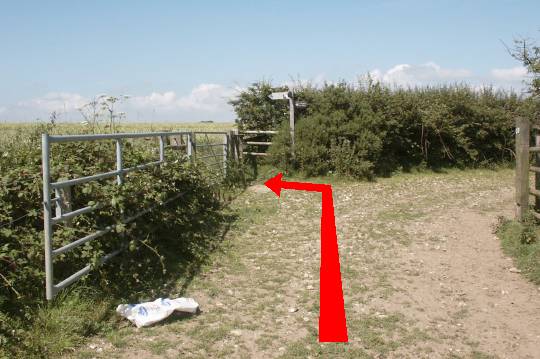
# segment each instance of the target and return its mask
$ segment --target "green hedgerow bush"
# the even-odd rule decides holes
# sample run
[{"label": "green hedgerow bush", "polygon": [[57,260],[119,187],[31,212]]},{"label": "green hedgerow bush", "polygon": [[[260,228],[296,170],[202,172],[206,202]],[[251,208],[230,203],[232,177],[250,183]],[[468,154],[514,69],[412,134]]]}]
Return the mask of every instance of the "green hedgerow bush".
[{"label": "green hedgerow bush", "polygon": [[[154,298],[169,293],[160,293],[161,284],[179,279],[167,276],[170,271],[181,277],[192,278],[193,274],[217,245],[221,226],[230,219],[221,213],[221,205],[215,194],[217,189],[202,172],[203,166],[192,166],[180,152],[167,153],[168,162],[158,167],[127,174],[123,185],[118,186],[113,179],[87,183],[72,188],[72,206],[74,210],[89,205],[101,205],[95,212],[77,217],[70,222],[55,226],[53,244],[57,248],[110,225],[117,225],[112,232],[55,258],[54,275],[56,283],[89,264],[96,264],[100,257],[119,248],[125,248],[124,252],[107,264],[95,270],[76,285],[73,293],[65,303],[56,300],[49,304],[44,301],[44,265],[41,160],[41,132],[54,130],[52,125],[38,127],[32,132],[24,131],[0,142],[0,356],[55,356],[83,335],[97,329],[91,324],[97,315],[92,308],[102,308],[104,298],[131,301]],[[94,141],[51,145],[51,176],[54,181],[110,171],[115,168],[115,149],[112,141]],[[157,159],[157,143],[143,140],[124,141],[124,161],[127,167]],[[124,225],[121,220],[164,201],[181,192],[183,197],[146,214],[138,220]],[[70,324],[62,319],[63,314],[81,319]],[[77,294],[77,288],[93,288],[92,293]],[[55,341],[42,333],[63,338]],[[73,306],[66,305],[70,301],[75,302]]]},{"label": "green hedgerow bush", "polygon": [[287,101],[274,101],[269,98],[270,94],[275,91],[286,91],[285,87],[277,88],[273,88],[269,82],[262,81],[254,84],[242,92],[238,98],[231,101],[239,119],[242,121],[238,123],[240,130],[244,129],[273,130],[280,124],[284,116],[288,116],[289,110]]},{"label": "green hedgerow bush", "polygon": [[269,157],[271,164],[278,168],[288,171],[290,169],[292,161],[291,150],[291,146],[290,127],[288,121],[283,121],[280,126],[277,134],[272,137],[271,140],[273,145],[268,149]]},{"label": "green hedgerow bush", "polygon": [[[462,85],[407,89],[400,88],[394,89],[370,81],[354,85],[345,83],[327,84],[319,88],[308,86],[295,89],[295,99],[307,102],[307,108],[296,110],[295,158],[288,156],[290,139],[283,139],[288,129],[282,125],[288,122],[288,114],[285,101],[272,101],[267,98],[272,89],[268,83],[255,84],[240,95],[238,100],[231,102],[244,129],[278,128],[282,134],[278,135],[269,151],[272,163],[284,168],[293,167],[302,171],[307,175],[322,175],[333,172],[346,176],[369,179],[379,175],[388,175],[396,171],[407,171],[414,168],[475,167],[498,165],[512,160],[514,141],[513,128],[517,114],[533,119],[537,107],[530,98],[523,99],[512,93],[507,93],[488,88],[477,90]],[[258,114],[264,114],[258,122]],[[273,122],[269,120],[269,116],[274,116]]]}]

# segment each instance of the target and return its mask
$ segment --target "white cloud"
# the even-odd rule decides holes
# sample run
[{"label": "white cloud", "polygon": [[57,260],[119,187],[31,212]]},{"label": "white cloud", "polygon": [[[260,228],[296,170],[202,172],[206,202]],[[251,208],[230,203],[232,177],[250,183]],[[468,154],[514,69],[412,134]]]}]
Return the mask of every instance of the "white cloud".
[{"label": "white cloud", "polygon": [[129,103],[138,108],[157,107],[169,107],[173,105],[177,98],[176,93],[172,91],[160,93],[154,92],[147,96],[136,96],[129,99]]},{"label": "white cloud", "polygon": [[[133,121],[197,121],[201,120],[232,121],[234,117],[232,108],[227,102],[240,92],[242,88],[236,87],[232,88],[217,84],[200,84],[183,96],[178,95],[175,91],[154,92],[147,95],[136,95],[123,102],[116,105],[117,111],[127,112],[127,119]],[[19,102],[13,105],[5,107],[3,111],[0,110],[0,119],[10,121],[30,121],[36,118],[47,119],[53,111],[57,111],[60,121],[80,121],[83,117],[77,112],[79,108],[88,103],[90,99],[76,93],[56,92],[39,97]]]},{"label": "white cloud", "polygon": [[[479,90],[486,88],[509,90],[517,91],[519,94],[525,87],[524,81],[527,73],[526,69],[520,66],[509,68],[495,68],[491,70],[486,74],[476,74],[467,69],[461,69],[445,68],[433,62],[426,62],[428,63],[418,65],[410,64],[402,64],[396,65],[386,71],[375,69],[369,72],[370,77],[375,80],[391,86],[405,87],[424,86],[432,86],[457,83],[469,84],[473,88]],[[360,79],[366,79],[363,75]]]},{"label": "white cloud", "polygon": [[527,74],[527,68],[520,66],[509,68],[502,68],[498,69],[496,68],[491,70],[491,75],[496,79],[506,81],[520,81],[524,80]]},{"label": "white cloud", "polygon": [[180,97],[173,91],[169,91],[161,93],[155,92],[145,96],[135,96],[128,101],[129,104],[138,109],[143,109],[158,108],[169,111],[180,110],[195,110],[209,112],[213,112],[225,110],[230,107],[227,102],[238,93],[240,89],[236,88],[228,88],[218,84],[201,84],[196,87],[186,96]]},{"label": "white cloud", "polygon": [[315,77],[308,79],[297,78],[295,79],[291,79],[282,83],[283,86],[286,86],[292,89],[305,87],[309,86],[316,87],[320,87],[326,83],[329,84],[333,81],[328,80],[325,73],[318,73]]},{"label": "white cloud", "polygon": [[50,112],[57,111],[61,112],[64,111],[74,111],[89,101],[82,96],[75,93],[55,92],[46,94],[45,96],[17,103],[17,107],[24,108],[28,108]]},{"label": "white cloud", "polygon": [[432,62],[418,65],[404,64],[400,64],[396,65],[385,72],[378,69],[368,72],[374,80],[383,82],[390,85],[403,86],[418,86],[435,85],[450,82],[458,82],[469,78],[473,75],[469,70],[463,69],[451,69],[443,68],[437,64]]},{"label": "white cloud", "polygon": [[[198,121],[202,120],[231,121],[235,118],[232,107],[228,104],[229,100],[239,94],[242,88],[238,87],[229,87],[219,84],[205,83],[196,86],[184,94],[171,90],[135,95],[123,103],[117,105],[117,109],[127,113],[127,121]],[[520,66],[509,68],[494,68],[482,75],[475,74],[466,69],[445,68],[431,61],[420,65],[410,64],[398,64],[386,70],[376,69],[369,72],[373,79],[392,86],[415,86],[438,85],[450,83],[466,83],[476,89],[491,87],[498,89],[513,89],[519,92],[525,88],[526,70]],[[31,121],[37,118],[47,119],[53,111],[57,112],[61,121],[80,121],[82,118],[77,109],[90,101],[89,97],[77,93],[61,92],[52,92],[36,98],[0,106],[0,120],[11,121]],[[318,87],[326,83],[333,83],[332,79],[328,79],[323,72],[308,80],[293,79],[283,84],[292,87],[310,85]]]},{"label": "white cloud", "polygon": [[179,108],[209,111],[214,111],[222,109],[229,106],[227,102],[233,97],[239,93],[238,88],[228,88],[221,85],[213,84],[201,84],[192,90],[188,96],[179,99],[178,104]]}]

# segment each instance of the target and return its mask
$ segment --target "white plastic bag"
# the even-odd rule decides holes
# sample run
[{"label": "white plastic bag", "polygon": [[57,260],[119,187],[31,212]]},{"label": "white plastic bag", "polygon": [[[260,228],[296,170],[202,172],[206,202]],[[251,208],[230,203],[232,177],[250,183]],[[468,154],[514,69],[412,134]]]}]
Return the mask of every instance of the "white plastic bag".
[{"label": "white plastic bag", "polygon": [[171,315],[174,311],[178,311],[190,313],[196,313],[199,306],[195,300],[191,298],[179,298],[175,299],[159,298],[152,302],[148,302],[137,304],[122,304],[117,307],[116,312],[129,320],[139,328],[144,326],[148,326],[164,319]]}]

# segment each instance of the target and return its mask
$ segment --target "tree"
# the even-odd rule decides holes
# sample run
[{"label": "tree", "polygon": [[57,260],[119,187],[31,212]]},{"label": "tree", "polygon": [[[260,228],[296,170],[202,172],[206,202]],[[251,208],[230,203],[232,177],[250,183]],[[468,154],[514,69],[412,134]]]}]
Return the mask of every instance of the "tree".
[{"label": "tree", "polygon": [[529,84],[529,91],[533,97],[540,98],[540,46],[537,46],[532,40],[523,38],[514,40],[514,47],[509,50],[513,57],[521,62],[527,69],[531,77],[531,80]]},{"label": "tree", "polygon": [[286,91],[287,87],[281,87],[275,88],[268,82],[262,81],[253,84],[245,90],[235,99],[229,102],[233,107],[238,117],[237,121],[241,130],[274,130],[281,125],[283,121],[288,120],[288,103],[285,101],[274,101],[269,98],[270,94],[275,91]]}]

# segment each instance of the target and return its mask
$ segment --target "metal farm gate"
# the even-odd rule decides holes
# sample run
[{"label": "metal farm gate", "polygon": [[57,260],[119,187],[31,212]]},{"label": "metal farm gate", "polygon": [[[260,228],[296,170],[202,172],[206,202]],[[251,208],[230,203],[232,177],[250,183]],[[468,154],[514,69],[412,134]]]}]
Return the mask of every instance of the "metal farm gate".
[{"label": "metal farm gate", "polygon": [[[226,174],[228,160],[238,160],[240,156],[238,134],[231,131],[227,132],[211,131],[182,132],[164,132],[130,133],[83,135],[63,135],[59,136],[42,134],[43,197],[44,219],[44,240],[46,284],[46,297],[49,301],[62,289],[67,287],[91,271],[93,266],[88,265],[59,282],[55,282],[54,273],[54,258],[61,254],[75,249],[83,244],[96,239],[114,230],[117,225],[111,225],[97,230],[68,244],[58,248],[53,248],[54,227],[61,223],[69,221],[78,216],[90,213],[100,208],[102,204],[97,204],[76,209],[72,209],[69,200],[72,187],[89,182],[115,178],[118,185],[123,183],[125,174],[160,165],[166,162],[166,147],[184,151],[189,160],[205,163],[208,168],[214,170],[218,176]],[[116,169],[111,171],[62,181],[52,181],[50,171],[51,152],[50,148],[51,144],[60,144],[70,142],[83,142],[85,141],[114,141],[116,146]],[[158,139],[159,158],[154,161],[125,168],[123,161],[123,141],[143,138],[149,140]],[[160,206],[164,205],[181,197],[184,193],[178,193],[162,203],[157,204],[122,220],[123,225],[129,223]],[[122,247],[100,258],[99,266],[120,253]]]}]

